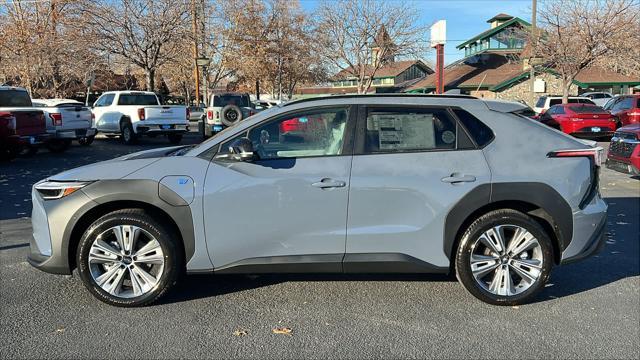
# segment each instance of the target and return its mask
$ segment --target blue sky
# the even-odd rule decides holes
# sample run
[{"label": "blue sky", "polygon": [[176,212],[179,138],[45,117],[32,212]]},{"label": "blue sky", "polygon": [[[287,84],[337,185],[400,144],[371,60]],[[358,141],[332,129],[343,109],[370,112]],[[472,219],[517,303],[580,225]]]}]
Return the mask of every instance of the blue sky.
[{"label": "blue sky", "polygon": [[[458,51],[455,47],[464,41],[488,29],[490,25],[485,21],[499,13],[504,13],[530,21],[531,13],[531,0],[387,0],[402,3],[411,3],[420,13],[420,20],[422,24],[430,25],[436,21],[443,19],[447,21],[447,36],[448,40],[445,46],[445,63],[450,63],[462,57],[465,53]],[[316,6],[319,0],[300,0],[302,7],[308,11],[312,11]],[[431,51],[427,59],[435,64],[435,54]],[[430,34],[426,33],[424,37],[428,40]]]}]

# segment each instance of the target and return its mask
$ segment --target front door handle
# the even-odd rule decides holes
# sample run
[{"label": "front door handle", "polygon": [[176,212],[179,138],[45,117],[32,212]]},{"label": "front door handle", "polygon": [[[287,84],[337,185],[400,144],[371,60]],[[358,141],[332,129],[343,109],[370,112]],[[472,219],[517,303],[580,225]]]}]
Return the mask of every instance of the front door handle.
[{"label": "front door handle", "polygon": [[476,181],[476,177],[472,175],[465,175],[458,173],[452,173],[449,177],[445,177],[441,179],[442,182],[454,184],[456,183],[467,182],[472,182]]},{"label": "front door handle", "polygon": [[312,183],[311,185],[315,187],[323,189],[328,188],[335,188],[344,187],[346,186],[346,182],[332,179],[330,178],[323,178],[323,179],[317,182]]}]

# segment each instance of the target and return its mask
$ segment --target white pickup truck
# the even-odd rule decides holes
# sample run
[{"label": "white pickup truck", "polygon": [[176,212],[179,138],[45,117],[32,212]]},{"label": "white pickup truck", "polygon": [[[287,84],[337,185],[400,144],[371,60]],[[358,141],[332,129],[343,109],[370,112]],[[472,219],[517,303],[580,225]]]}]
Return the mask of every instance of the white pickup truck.
[{"label": "white pickup truck", "polygon": [[182,139],[183,134],[189,131],[189,110],[184,106],[171,106],[161,105],[156,93],[140,91],[113,91],[103,93],[93,105],[92,110],[95,117],[97,131],[110,136],[120,135],[125,144],[134,144],[140,136],[145,135],[153,137],[160,135],[166,135],[172,144],[178,144]]},{"label": "white pickup truck", "polygon": [[71,99],[32,99],[33,106],[43,111],[47,125],[47,132],[51,134],[55,140],[52,140],[48,145],[50,150],[56,152],[62,151],[70,146],[72,140],[77,139],[80,144],[85,146],[89,145],[93,142],[96,131],[93,125],[93,116],[91,110],[82,103]]}]

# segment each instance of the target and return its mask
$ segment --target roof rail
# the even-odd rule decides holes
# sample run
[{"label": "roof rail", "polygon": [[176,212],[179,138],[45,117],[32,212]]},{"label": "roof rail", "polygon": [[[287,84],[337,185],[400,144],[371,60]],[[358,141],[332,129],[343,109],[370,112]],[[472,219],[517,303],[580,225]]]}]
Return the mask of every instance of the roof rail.
[{"label": "roof rail", "polygon": [[381,94],[345,94],[322,96],[308,98],[296,100],[280,104],[281,107],[285,107],[290,105],[308,102],[312,101],[316,101],[328,99],[339,99],[375,97],[397,97],[428,98],[445,98],[468,99],[477,99],[477,97],[466,95],[438,94],[424,94],[402,93],[385,93]]}]

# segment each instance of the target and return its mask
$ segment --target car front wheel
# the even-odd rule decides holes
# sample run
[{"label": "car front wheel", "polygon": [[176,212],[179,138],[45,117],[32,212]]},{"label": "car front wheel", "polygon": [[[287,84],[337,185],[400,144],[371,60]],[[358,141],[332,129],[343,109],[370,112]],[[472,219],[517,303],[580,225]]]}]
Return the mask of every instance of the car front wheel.
[{"label": "car front wheel", "polygon": [[182,258],[180,250],[171,236],[172,232],[151,217],[143,209],[125,209],[106,214],[94,222],[83,235],[78,245],[77,258],[78,270],[83,283],[96,298],[111,305],[128,307],[148,305],[163,296],[176,282],[182,266]]},{"label": "car front wheel", "polygon": [[456,258],[456,274],[459,280],[472,295],[485,302],[496,305],[516,305],[528,302],[543,288],[549,277],[553,262],[553,249],[551,241],[543,228],[534,219],[519,211],[508,209],[491,211],[473,222],[462,236]]}]

